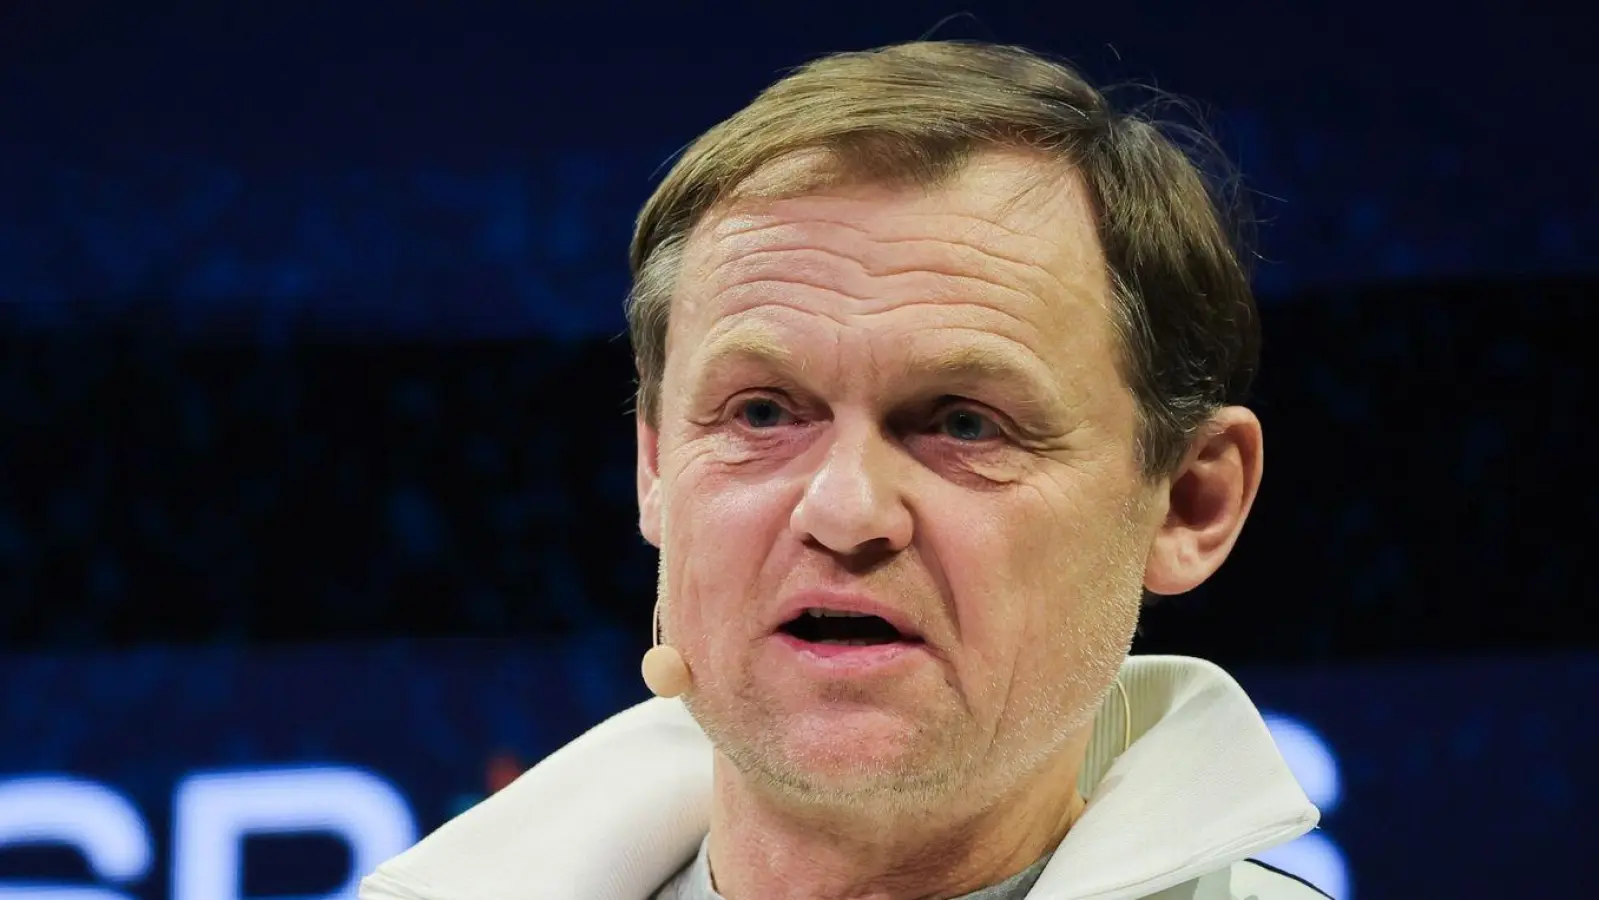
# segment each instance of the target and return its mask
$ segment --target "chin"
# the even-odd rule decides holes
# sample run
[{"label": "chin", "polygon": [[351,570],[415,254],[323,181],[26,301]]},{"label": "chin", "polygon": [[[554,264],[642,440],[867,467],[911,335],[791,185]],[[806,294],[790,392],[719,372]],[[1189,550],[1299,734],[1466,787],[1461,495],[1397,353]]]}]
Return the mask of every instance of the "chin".
[{"label": "chin", "polygon": [[944,746],[950,732],[939,733],[900,714],[883,709],[859,708],[846,710],[822,709],[799,714],[772,728],[772,740],[763,747],[766,765],[760,766],[784,786],[809,793],[812,800],[880,799],[888,794],[903,800],[931,789],[941,789],[952,781],[949,761],[955,758],[952,747]]},{"label": "chin", "polygon": [[850,765],[836,766],[810,761],[787,765],[759,773],[766,785],[795,805],[818,810],[849,810],[889,816],[940,807],[952,792],[957,780],[948,772],[940,769],[908,771],[898,766],[875,766],[868,760],[854,760]]},{"label": "chin", "polygon": [[966,758],[960,751],[966,729],[945,710],[918,697],[884,698],[843,690],[817,692],[813,688],[803,692],[769,691],[732,698],[694,694],[685,699],[689,710],[733,769],[795,801],[809,805],[840,806],[866,802],[903,806],[925,796],[941,796],[960,774],[954,761]]}]

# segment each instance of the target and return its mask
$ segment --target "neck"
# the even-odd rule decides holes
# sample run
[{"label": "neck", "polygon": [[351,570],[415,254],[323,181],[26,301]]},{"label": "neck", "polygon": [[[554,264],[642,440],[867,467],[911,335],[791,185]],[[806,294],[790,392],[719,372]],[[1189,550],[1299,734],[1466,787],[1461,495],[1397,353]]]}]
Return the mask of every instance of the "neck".
[{"label": "neck", "polygon": [[1072,747],[1035,774],[977,804],[940,803],[921,810],[883,814],[857,809],[800,808],[753,785],[724,758],[717,755],[709,851],[716,891],[728,900],[910,900],[935,900],[961,896],[1000,882],[1023,871],[1056,847],[1085,807],[1075,784],[1087,743],[1074,741]]}]

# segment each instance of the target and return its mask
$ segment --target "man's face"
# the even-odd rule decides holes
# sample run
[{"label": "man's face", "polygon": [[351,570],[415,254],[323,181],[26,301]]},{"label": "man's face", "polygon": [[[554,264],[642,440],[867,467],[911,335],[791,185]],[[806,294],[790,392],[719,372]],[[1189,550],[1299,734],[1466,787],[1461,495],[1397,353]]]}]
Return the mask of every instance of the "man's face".
[{"label": "man's face", "polygon": [[[702,223],[688,244],[672,312],[658,431],[640,425],[642,529],[661,549],[665,630],[694,672],[690,710],[735,767],[770,784],[838,798],[938,796],[987,784],[999,790],[1043,765],[1088,721],[1125,655],[1137,617],[1144,564],[1159,513],[1135,461],[1135,402],[1119,371],[1108,279],[1087,194],[1076,177],[1023,193],[1038,161],[998,154],[982,157],[948,186],[932,190],[864,186],[744,205]],[[873,611],[900,627],[817,616],[806,610]]]}]

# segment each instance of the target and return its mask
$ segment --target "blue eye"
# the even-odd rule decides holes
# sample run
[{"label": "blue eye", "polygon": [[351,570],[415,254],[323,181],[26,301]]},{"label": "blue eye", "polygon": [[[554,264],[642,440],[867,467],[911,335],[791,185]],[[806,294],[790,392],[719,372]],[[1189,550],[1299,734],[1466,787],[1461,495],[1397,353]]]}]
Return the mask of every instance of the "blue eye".
[{"label": "blue eye", "polygon": [[999,429],[991,419],[971,410],[965,409],[955,409],[946,414],[940,422],[940,430],[946,435],[959,441],[974,442],[990,439],[999,435]]},{"label": "blue eye", "polygon": [[776,427],[784,423],[786,410],[773,400],[762,398],[755,398],[744,404],[738,415],[750,428],[765,429]]}]

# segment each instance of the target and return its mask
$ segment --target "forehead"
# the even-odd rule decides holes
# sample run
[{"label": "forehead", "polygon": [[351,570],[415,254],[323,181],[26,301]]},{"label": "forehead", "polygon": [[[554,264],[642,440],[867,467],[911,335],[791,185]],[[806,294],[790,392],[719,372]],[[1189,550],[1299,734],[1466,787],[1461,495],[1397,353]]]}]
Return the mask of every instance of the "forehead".
[{"label": "forehead", "polygon": [[772,308],[813,313],[855,333],[893,322],[892,331],[913,330],[918,322],[962,325],[999,332],[1044,354],[1046,343],[1071,343],[1079,353],[1109,335],[1109,277],[1098,239],[1094,204],[1077,173],[1023,154],[982,154],[948,182],[933,187],[843,183],[791,196],[749,197],[705,218],[694,231],[685,249],[671,318],[669,345],[691,346],[745,318],[767,319]]}]

